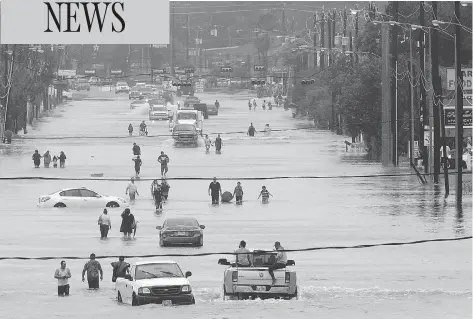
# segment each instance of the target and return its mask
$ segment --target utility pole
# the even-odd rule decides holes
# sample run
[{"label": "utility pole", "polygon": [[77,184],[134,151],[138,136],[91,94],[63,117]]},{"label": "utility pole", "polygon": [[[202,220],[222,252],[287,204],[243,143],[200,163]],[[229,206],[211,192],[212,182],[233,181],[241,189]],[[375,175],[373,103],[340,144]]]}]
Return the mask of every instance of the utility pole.
[{"label": "utility pole", "polygon": [[[443,103],[440,103],[439,108],[440,119],[441,123],[442,137],[442,141],[443,153],[447,155],[447,148],[446,137],[444,115],[443,117],[444,112],[443,107]],[[449,186],[448,165],[448,158],[444,156],[444,165],[443,169],[444,173],[445,191],[445,197],[446,199],[449,195]],[[438,102],[444,102],[442,101],[438,100],[440,101]]]},{"label": "utility pole", "polygon": [[[442,90],[440,81],[439,68],[438,36],[438,30],[435,25],[432,29],[430,46],[431,50],[432,70],[432,80],[434,93],[433,98],[433,123],[434,135],[433,141],[430,142],[433,148],[434,178],[434,183],[439,183],[440,167],[440,159],[441,161],[440,148],[441,144],[440,127],[441,122],[440,117],[444,115],[440,113],[440,98],[442,94]],[[438,10],[436,1],[432,1],[432,6],[433,20],[438,18]],[[428,168],[431,164],[427,163],[424,165]],[[428,117],[424,116],[424,121],[428,120]],[[428,147],[427,148],[425,154],[429,154]]]},{"label": "utility pole", "polygon": [[463,140],[463,93],[462,89],[463,83],[463,76],[461,68],[460,51],[461,53],[461,36],[460,15],[460,1],[455,1],[455,15],[457,20],[455,26],[455,67],[456,77],[455,81],[456,85],[455,125],[456,127],[455,163],[457,172],[456,197],[457,205],[461,205],[463,189],[462,188],[462,170]]},{"label": "utility pole", "polygon": [[[320,48],[323,49],[324,49],[325,39],[325,14],[323,11],[321,14],[320,29],[321,27],[320,44]],[[321,70],[325,68],[325,54],[321,49],[320,54],[320,66]]]},{"label": "utility pole", "polygon": [[413,48],[412,29],[408,29],[410,30],[409,35],[409,44],[410,58],[409,62],[410,92],[410,139],[409,147],[410,151],[410,166],[415,164],[414,146],[415,132],[414,126],[415,122],[414,117],[414,77],[413,54]]},{"label": "utility pole", "polygon": [[9,87],[9,81],[8,77],[9,69],[9,45],[7,44],[5,45],[4,46],[3,56],[4,64],[4,77],[5,89],[4,96],[5,96],[2,102],[4,111],[4,117],[3,122],[4,120],[4,125],[2,133],[2,138],[3,140],[5,130],[7,129],[8,116],[9,112],[8,103],[8,97],[9,89],[12,87]]},{"label": "utility pole", "polygon": [[[425,37],[425,31],[421,28],[419,31],[419,38],[420,60],[420,113],[419,138],[419,151],[422,155],[424,170],[425,174],[429,172],[429,153],[428,148],[424,146],[424,142],[425,126],[429,126],[429,110],[426,103],[427,96],[425,86],[425,52],[426,48]],[[425,24],[424,7],[424,3],[422,0],[420,3],[420,14],[419,19],[420,25],[422,28]]]},{"label": "utility pole", "polygon": [[282,18],[282,29],[284,37],[286,37],[287,33],[286,26],[285,9],[286,3],[283,3]]},{"label": "utility pole", "polygon": [[170,3],[171,9],[171,17],[170,36],[170,46],[169,44],[170,52],[170,75],[173,76],[174,76],[174,38],[173,40],[174,34],[175,19],[174,10],[174,6],[172,2]]},{"label": "utility pole", "polygon": [[317,41],[317,34],[316,30],[317,20],[317,13],[316,11],[314,15],[313,32],[313,54],[314,64],[314,68],[318,66],[317,61],[317,53],[316,49]]},{"label": "utility pole", "polygon": [[328,32],[328,66],[330,66],[332,61],[331,62],[332,39],[332,24],[330,20],[330,11],[328,14],[328,18],[329,18],[327,22]]},{"label": "utility pole", "polygon": [[356,55],[356,53],[354,53],[353,48],[353,44],[352,31],[349,31],[349,51],[352,52],[350,55],[351,64],[353,64],[354,59],[354,55]]},{"label": "utility pole", "polygon": [[[343,17],[343,37],[345,37],[346,37],[347,31],[347,11],[345,6]],[[345,46],[343,44],[343,38],[342,39],[342,47],[345,52]]]},{"label": "utility pole", "polygon": [[[391,101],[392,103],[391,119],[393,139],[393,157],[392,161],[394,166],[398,166],[398,134],[397,101],[397,71],[398,49],[398,26],[394,25],[392,28],[392,38],[391,42],[392,44],[392,55],[391,66],[396,66],[395,79],[395,85],[391,84],[392,96],[393,97]],[[398,23],[399,17],[399,1],[393,1],[394,17],[394,21]],[[391,79],[392,82],[392,76]]]},{"label": "utility pole", "polygon": [[[358,43],[359,27],[359,20],[358,11],[356,11],[355,16],[355,42],[355,52],[358,52]],[[355,54],[355,60],[358,65],[358,54]]]},{"label": "utility pole", "polygon": [[332,13],[332,40],[331,38],[332,44],[332,48],[335,48],[335,44],[336,28],[336,10],[334,9]]},{"label": "utility pole", "polygon": [[190,34],[189,36],[190,30],[189,15],[187,12],[187,19],[186,26],[187,30],[186,35],[186,59],[188,66],[189,64],[189,44]]}]

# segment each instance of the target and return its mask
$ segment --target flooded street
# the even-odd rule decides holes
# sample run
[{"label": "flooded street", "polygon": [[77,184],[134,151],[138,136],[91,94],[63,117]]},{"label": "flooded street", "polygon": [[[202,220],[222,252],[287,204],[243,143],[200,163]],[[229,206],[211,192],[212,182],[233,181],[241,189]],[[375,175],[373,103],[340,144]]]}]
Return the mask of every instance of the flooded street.
[{"label": "flooded street", "polygon": [[[219,177],[223,190],[233,191],[237,181],[222,178],[242,178],[367,175],[407,173],[407,170],[388,168],[345,153],[345,137],[312,129],[310,121],[291,118],[291,113],[282,109],[248,111],[248,96],[197,94],[208,104],[220,101],[220,114],[204,121],[204,131],[214,140],[218,132],[223,138],[222,154],[216,154],[214,147],[207,155],[201,139],[198,147],[175,147],[166,121],[149,122],[147,109],[130,110],[127,95],[119,95],[116,99],[74,101],[59,107],[38,123],[36,128],[12,145],[0,144],[0,177],[56,177],[65,180],[0,180],[2,192],[0,210],[4,227],[0,246],[1,256],[51,256],[128,255],[132,256],[173,253],[186,254],[235,251],[240,240],[246,240],[250,249],[271,249],[274,241],[280,241],[285,249],[331,246],[343,246],[471,236],[471,196],[465,196],[462,211],[456,208],[454,195],[444,200],[444,189],[420,185],[415,176],[393,177],[242,180],[244,205],[224,204],[214,208],[206,191],[212,177]],[[190,279],[196,299],[195,306],[165,307],[158,305],[134,307],[117,304],[110,263],[116,259],[99,259],[105,272],[100,291],[89,291],[80,278],[85,260],[66,259],[72,273],[70,298],[58,298],[53,275],[61,260],[1,260],[0,318],[62,318],[107,317],[117,319],[161,316],[165,318],[348,318],[422,318],[439,319],[471,317],[472,240],[354,249],[325,250],[288,253],[288,259],[294,259],[301,295],[299,300],[222,301],[223,266],[217,264],[218,258],[232,258],[222,255],[199,257],[167,257],[179,263],[183,271],[193,271]],[[130,208],[140,225],[135,240],[123,241],[119,232],[121,209],[109,209],[112,225],[108,240],[101,240],[97,222],[102,209],[37,209],[38,197],[71,187],[89,187],[102,194],[125,197],[126,180],[133,176],[132,147],[134,141],[141,147],[143,164],[137,185],[140,195]],[[157,226],[171,216],[192,216],[205,226],[203,248],[159,248]],[[157,157],[163,150],[169,157],[169,199],[160,215],[156,215],[150,192],[150,179],[160,177]],[[63,150],[67,156],[66,169],[34,169],[31,156],[36,148],[42,155],[48,149],[54,156]],[[260,131],[269,123],[273,131],[269,137],[260,132],[252,139],[245,134],[251,122]],[[257,198],[263,184],[275,196],[264,206]],[[148,125],[149,137],[138,137],[138,125],[144,119]],[[127,127],[131,122],[135,128],[134,136],[128,137]],[[103,180],[86,180],[96,173],[103,173]],[[190,180],[171,180],[188,176]]]}]

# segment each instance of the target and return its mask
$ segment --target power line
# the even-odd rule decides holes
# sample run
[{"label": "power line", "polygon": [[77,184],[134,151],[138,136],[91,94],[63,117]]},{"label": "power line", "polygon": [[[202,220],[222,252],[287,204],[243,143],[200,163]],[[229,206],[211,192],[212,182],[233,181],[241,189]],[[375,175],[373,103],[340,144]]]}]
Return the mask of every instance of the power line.
[{"label": "power line", "polygon": [[[323,175],[315,176],[284,176],[262,177],[219,177],[218,180],[232,180],[236,181],[249,180],[286,180],[293,179],[291,180],[306,179],[343,179],[376,178],[399,177],[419,176],[415,173],[399,173],[397,174],[378,174],[356,175],[333,175],[321,176]],[[0,180],[53,180],[76,181],[117,181],[115,182],[129,181],[129,177],[119,178],[121,177],[113,178],[85,177],[55,177],[33,176],[18,176],[16,177],[0,177]],[[199,180],[210,181],[215,177],[167,177],[166,180],[201,181]],[[140,181],[153,181],[157,178],[148,178],[140,177]],[[429,176],[434,174],[432,173],[420,174],[423,176]],[[449,174],[459,174],[456,172],[449,172]],[[467,173],[469,172],[464,170],[463,173]]]},{"label": "power line", "polygon": [[[464,237],[429,239],[404,242],[392,242],[376,244],[366,244],[347,246],[327,246],[303,248],[298,249],[280,250],[286,252],[302,252],[324,250],[332,250],[355,249],[392,246],[402,246],[438,242],[448,242],[466,240],[472,239],[472,236],[466,236]],[[210,252],[208,253],[184,254],[160,254],[138,255],[120,255],[96,256],[95,259],[104,259],[117,258],[121,256],[128,259],[135,258],[144,258],[167,257],[199,257],[217,255],[239,255],[234,252]],[[87,260],[91,258],[88,256],[58,256],[36,257],[0,257],[0,260],[56,260],[60,259],[69,260]],[[247,253],[254,255],[264,253],[274,253],[274,251],[264,251],[260,250]]]}]

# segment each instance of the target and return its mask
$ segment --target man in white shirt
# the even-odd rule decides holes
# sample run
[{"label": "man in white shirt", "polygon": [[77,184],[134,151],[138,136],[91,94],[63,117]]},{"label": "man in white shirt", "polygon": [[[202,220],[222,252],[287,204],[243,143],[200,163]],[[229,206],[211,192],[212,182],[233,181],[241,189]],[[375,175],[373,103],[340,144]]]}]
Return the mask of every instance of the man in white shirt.
[{"label": "man in white shirt", "polygon": [[61,267],[57,269],[56,269],[54,277],[58,280],[58,296],[69,296],[69,289],[70,287],[68,283],[68,279],[71,277],[71,273],[68,267],[67,269],[65,260],[61,261]]},{"label": "man in white shirt", "polygon": [[246,247],[246,242],[242,240],[240,243],[239,247],[235,252],[236,256],[235,263],[236,263],[238,267],[250,267],[251,265],[250,251]]},{"label": "man in white shirt", "polygon": [[108,213],[107,209],[104,209],[103,214],[99,217],[98,222],[99,227],[100,225],[101,239],[103,239],[107,238],[109,229],[111,229],[111,222],[110,217],[108,214]]},{"label": "man in white shirt", "polygon": [[139,195],[137,188],[137,187],[134,183],[135,178],[131,178],[131,182],[128,185],[126,189],[126,194],[128,195],[129,193],[130,201],[131,201],[135,200],[135,196],[138,195]]},{"label": "man in white shirt", "polygon": [[284,253],[284,249],[281,245],[280,242],[276,241],[274,247],[277,252],[278,252],[276,258],[276,259],[273,265],[269,267],[268,271],[272,278],[272,285],[276,285],[276,279],[273,271],[278,269],[282,269],[286,267],[287,261],[287,256],[285,252]]}]

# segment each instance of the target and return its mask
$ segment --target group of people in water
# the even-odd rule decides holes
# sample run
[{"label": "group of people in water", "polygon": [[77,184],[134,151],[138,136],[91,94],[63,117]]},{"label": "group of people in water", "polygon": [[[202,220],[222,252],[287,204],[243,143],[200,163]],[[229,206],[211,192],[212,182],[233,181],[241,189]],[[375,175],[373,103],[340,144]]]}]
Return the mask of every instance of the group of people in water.
[{"label": "group of people in water", "polygon": [[42,156],[37,149],[34,153],[32,156],[32,159],[34,163],[35,168],[39,168],[41,164],[41,159],[43,158],[44,167],[49,168],[51,162],[53,163],[53,167],[56,168],[58,167],[58,160],[59,162],[59,167],[61,168],[65,168],[66,154],[62,151],[61,151],[59,156],[53,155],[55,156],[51,156],[50,151],[46,151]]},{"label": "group of people in water", "polygon": [[[132,161],[134,162],[135,176],[135,177],[139,178],[139,175],[141,171],[142,162],[141,157],[141,150],[140,146],[135,143],[133,143],[132,152],[133,152],[133,156]],[[170,160],[168,155],[165,154],[162,150],[160,155],[157,160],[159,164],[160,162],[161,168],[161,175],[164,179],[165,178],[168,171],[168,164]]]},{"label": "group of people in water", "polygon": [[[136,234],[137,224],[138,223],[135,218],[130,209],[126,208],[121,215],[122,221],[120,227],[120,232],[123,233],[123,239],[131,239],[131,235],[133,234],[133,238]],[[107,209],[104,209],[102,214],[98,217],[98,223],[101,236],[101,239],[105,239],[108,237],[108,233],[111,228],[111,220]]]},{"label": "group of people in water", "polygon": [[[237,184],[234,189],[233,194],[229,193],[228,196],[224,196],[221,186],[216,177],[215,176],[210,184],[208,190],[208,195],[211,196],[213,206],[214,205],[218,205],[220,201],[224,202],[228,202],[232,199],[235,198],[237,204],[242,204],[244,192],[242,187],[241,182],[237,182]],[[267,190],[266,186],[262,186],[262,190],[260,192],[258,199],[262,198],[262,203],[266,205],[269,201],[269,196],[273,197],[273,195]]]},{"label": "group of people in water", "polygon": [[[248,102],[248,106],[250,111],[252,110],[256,111],[257,104],[256,99],[253,99],[253,101],[249,100]],[[266,110],[266,107],[268,107],[268,110],[272,110],[272,105],[271,101],[269,101],[263,100],[262,105],[262,109],[265,110]]]},{"label": "group of people in water", "polygon": [[[139,130],[139,135],[141,136],[148,135],[147,125],[146,125],[145,121],[142,121],[139,126],[140,132]],[[128,127],[129,136],[132,136],[133,134],[134,128],[132,124],[130,123]]]}]

